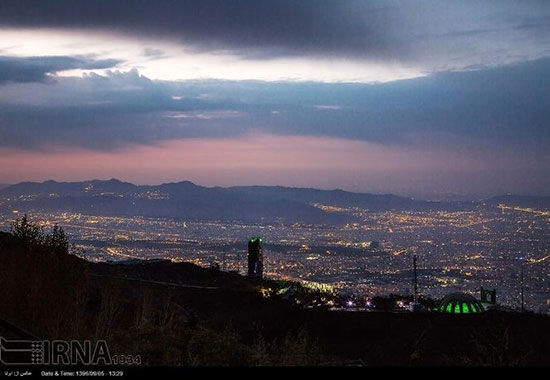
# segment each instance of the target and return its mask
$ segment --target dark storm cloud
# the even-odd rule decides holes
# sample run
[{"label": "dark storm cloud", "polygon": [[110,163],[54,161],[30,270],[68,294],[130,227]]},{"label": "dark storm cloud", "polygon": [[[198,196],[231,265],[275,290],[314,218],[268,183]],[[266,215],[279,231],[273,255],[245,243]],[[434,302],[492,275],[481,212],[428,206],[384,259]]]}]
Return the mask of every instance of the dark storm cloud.
[{"label": "dark storm cloud", "polygon": [[35,1],[5,0],[0,3],[0,26],[49,27],[75,29],[88,28],[125,33],[146,37],[163,37],[200,49],[228,50],[249,58],[267,58],[281,56],[333,56],[356,57],[373,60],[389,58],[412,62],[422,58],[430,59],[462,50],[475,51],[479,48],[486,51],[503,40],[525,45],[536,43],[548,44],[550,8],[544,1],[498,2],[397,1],[323,0],[195,0],[187,1],[155,0]]},{"label": "dark storm cloud", "polygon": [[83,57],[55,56],[27,57],[0,56],[0,84],[4,82],[42,82],[48,79],[48,76],[60,71],[72,69],[99,69],[110,68],[115,66],[121,62],[113,59],[107,59],[95,60],[91,58]]},{"label": "dark storm cloud", "polygon": [[[53,145],[77,146],[101,150],[109,150],[130,143],[152,144],[159,140],[187,137],[234,135],[235,131],[220,120],[198,119],[182,120],[170,117],[172,113],[196,111],[215,112],[230,107],[237,107],[239,103],[225,98],[213,99],[200,99],[201,86],[190,83],[185,85],[177,82],[156,82],[138,74],[137,69],[129,72],[111,72],[106,76],[91,74],[81,77],[57,77],[54,85],[39,83],[6,83],[0,87],[0,133],[3,137],[0,141],[0,146],[30,149],[44,149]],[[182,92],[186,94],[184,99],[176,100],[171,97]]]},{"label": "dark storm cloud", "polygon": [[305,133],[317,133],[387,142],[395,142],[404,138],[420,134],[429,135],[444,133],[475,139],[492,139],[510,142],[537,142],[542,144],[550,141],[550,58],[536,61],[483,70],[441,73],[426,77],[374,85],[341,84],[333,86],[313,83],[302,87],[294,96],[310,104],[342,105],[341,109],[327,108],[308,113],[296,111],[288,113],[289,124],[307,126],[301,130]]},{"label": "dark storm cloud", "polygon": [[[231,1],[217,0],[186,1],[154,0],[115,1],[111,0],[81,1],[7,1],[0,4],[0,24],[16,26],[81,28],[85,27],[133,33],[145,36],[158,36],[170,38],[201,47],[218,49],[248,47],[284,52],[288,50],[306,53],[314,51],[334,51],[353,48],[381,47],[383,43],[377,30],[383,26],[378,20],[384,11],[380,5],[372,6],[367,11],[353,12],[353,3],[330,0],[299,1],[283,0],[272,1],[264,0],[235,0]],[[371,17],[366,20],[362,17],[366,14]]]},{"label": "dark storm cloud", "polygon": [[550,59],[484,70],[442,73],[426,77],[380,84],[341,84],[203,80],[176,82],[152,81],[133,71],[126,73],[114,72],[105,77],[93,74],[80,78],[75,77],[59,78],[54,86],[37,83],[4,85],[0,94],[0,145],[33,149],[53,144],[77,145],[97,149],[110,149],[129,143],[149,144],[161,140],[194,137],[236,136],[255,131],[285,135],[313,135],[365,140],[389,144],[411,144],[427,136],[434,145],[439,136],[454,136],[461,141],[487,141],[497,144],[544,150],[550,142]]}]

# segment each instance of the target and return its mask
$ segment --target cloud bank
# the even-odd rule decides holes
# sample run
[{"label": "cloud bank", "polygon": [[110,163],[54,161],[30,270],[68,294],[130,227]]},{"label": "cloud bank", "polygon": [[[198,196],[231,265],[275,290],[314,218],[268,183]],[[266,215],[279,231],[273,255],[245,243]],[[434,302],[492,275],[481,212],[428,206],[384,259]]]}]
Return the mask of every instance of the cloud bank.
[{"label": "cloud bank", "polygon": [[427,138],[434,143],[439,136],[460,140],[487,141],[508,146],[524,146],[530,149],[543,149],[550,141],[550,109],[550,59],[483,70],[441,73],[427,77],[380,84],[344,84],[207,80],[177,82],[153,81],[141,75],[135,70],[128,72],[111,71],[105,76],[90,74],[83,77],[57,77],[56,83],[42,84],[44,68],[38,71],[37,83],[5,84],[0,95],[0,132],[4,137],[0,145],[30,149],[62,144],[78,145],[86,148],[111,149],[130,143],[146,144],[174,138],[205,137],[235,137],[255,131],[273,134],[339,137],[391,144],[416,144]]},{"label": "cloud bank", "polygon": [[121,62],[113,59],[102,59],[96,60],[89,57],[53,56],[20,57],[6,56],[0,56],[0,84],[4,82],[43,82],[48,79],[52,79],[55,74],[61,71],[76,69],[81,69],[88,70],[112,68]]},{"label": "cloud bank", "polygon": [[29,1],[7,0],[0,5],[0,24],[13,27],[32,27],[98,30],[135,36],[147,36],[169,40],[200,50],[230,51],[247,59],[265,59],[290,56],[327,56],[389,61],[394,60],[416,64],[437,60],[437,65],[452,66],[456,64],[453,60],[483,64],[487,58],[503,62],[518,59],[518,55],[535,58],[550,47],[550,8],[545,1],[462,1],[458,2],[436,1],[415,1],[307,0],[303,1],[281,0],[237,0],[229,2],[222,0],[184,1],[156,0],[103,0],[76,2],[68,0],[46,1]]}]

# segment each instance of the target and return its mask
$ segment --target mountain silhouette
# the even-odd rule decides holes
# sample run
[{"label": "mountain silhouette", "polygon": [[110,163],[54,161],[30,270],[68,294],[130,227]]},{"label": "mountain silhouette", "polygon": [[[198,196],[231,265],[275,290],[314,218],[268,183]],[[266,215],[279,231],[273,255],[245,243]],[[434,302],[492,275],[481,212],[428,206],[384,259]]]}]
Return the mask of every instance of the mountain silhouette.
[{"label": "mountain silhouette", "polygon": [[115,179],[74,182],[59,182],[50,180],[43,182],[23,182],[0,189],[0,197],[5,200],[0,206],[5,212],[15,208],[21,211],[63,211],[103,215],[163,217],[198,220],[236,220],[248,222],[274,222],[278,221],[329,224],[334,224],[350,222],[356,220],[353,216],[333,210],[323,209],[320,205],[343,207],[358,207],[372,211],[398,210],[424,211],[431,210],[466,210],[485,205],[491,207],[504,203],[513,204],[517,203],[522,206],[550,208],[550,197],[502,196],[479,202],[439,202],[419,200],[388,194],[355,193],[342,190],[325,190],[276,186],[259,186],[205,187],[186,181],[156,185],[137,185]]}]

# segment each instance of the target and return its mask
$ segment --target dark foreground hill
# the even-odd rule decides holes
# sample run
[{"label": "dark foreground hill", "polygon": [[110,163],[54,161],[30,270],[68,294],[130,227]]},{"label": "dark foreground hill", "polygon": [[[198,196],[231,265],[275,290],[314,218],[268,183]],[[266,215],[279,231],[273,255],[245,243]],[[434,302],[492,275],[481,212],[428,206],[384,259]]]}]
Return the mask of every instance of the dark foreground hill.
[{"label": "dark foreground hill", "polygon": [[[106,339],[112,353],[141,355],[143,362],[148,365],[338,365],[360,360],[367,365],[550,365],[550,317],[535,314],[501,313],[461,316],[433,314],[341,312],[302,308],[294,303],[275,297],[265,299],[265,290],[275,286],[273,281],[252,281],[236,274],[201,268],[189,263],[173,263],[165,261],[118,264],[90,263],[66,253],[56,253],[44,245],[31,244],[10,234],[0,232],[0,318],[42,339]],[[0,335],[17,338],[17,333],[7,328],[0,328]]]}]

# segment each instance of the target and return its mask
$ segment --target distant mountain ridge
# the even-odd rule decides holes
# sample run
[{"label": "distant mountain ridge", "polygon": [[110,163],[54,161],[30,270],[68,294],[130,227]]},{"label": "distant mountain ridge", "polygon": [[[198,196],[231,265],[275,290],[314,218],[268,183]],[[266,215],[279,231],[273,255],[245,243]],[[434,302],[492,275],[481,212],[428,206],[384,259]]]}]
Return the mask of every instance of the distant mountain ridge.
[{"label": "distant mountain ridge", "polygon": [[516,195],[510,195],[494,196],[482,202],[490,205],[497,205],[501,204],[512,205],[520,207],[531,207],[550,210],[550,196],[538,196]]},{"label": "distant mountain ridge", "polygon": [[0,190],[0,195],[5,196],[34,195],[46,195],[56,193],[67,195],[81,195],[97,193],[97,191],[127,193],[136,190],[138,186],[127,182],[123,182],[113,178],[109,180],[95,180],[75,182],[59,182],[51,180],[40,182],[22,182],[8,186]]},{"label": "distant mountain ridge", "polygon": [[238,220],[254,222],[269,222],[278,221],[312,223],[342,223],[354,220],[352,216],[336,212],[317,206],[358,207],[373,211],[396,210],[465,210],[486,205],[492,206],[502,202],[521,201],[521,205],[534,204],[550,205],[550,197],[530,197],[510,196],[494,197],[482,202],[440,201],[441,202],[419,200],[388,194],[355,193],[342,190],[326,190],[277,186],[259,186],[205,187],[186,181],[156,185],[137,185],[112,178],[108,180],[95,180],[75,182],[57,182],[52,180],[43,182],[23,182],[0,189],[0,198],[4,199],[3,208],[16,207],[22,211],[38,210],[45,211],[65,211],[106,215],[137,215],[155,217],[167,217],[204,220]]}]

